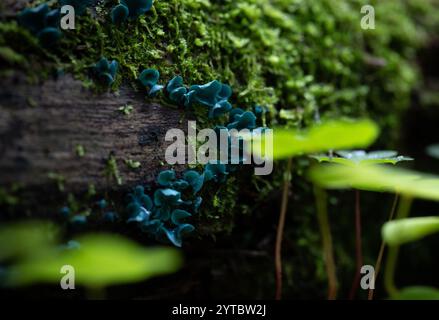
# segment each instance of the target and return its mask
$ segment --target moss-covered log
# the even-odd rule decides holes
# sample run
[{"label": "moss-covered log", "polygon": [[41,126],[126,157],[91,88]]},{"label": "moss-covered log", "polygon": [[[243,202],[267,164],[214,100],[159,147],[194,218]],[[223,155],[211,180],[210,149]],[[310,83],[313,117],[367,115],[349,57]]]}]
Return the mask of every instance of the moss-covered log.
[{"label": "moss-covered log", "polygon": [[[319,116],[322,120],[346,117],[371,117],[379,123],[383,133],[375,148],[395,148],[402,144],[400,132],[401,120],[411,102],[414,89],[420,89],[423,78],[416,65],[417,55],[437,32],[439,24],[437,0],[405,0],[368,1],[376,10],[376,30],[364,30],[360,27],[362,0],[155,0],[153,8],[144,15],[120,25],[111,23],[111,12],[118,0],[95,0],[85,15],[77,17],[76,30],[64,30],[57,46],[44,47],[33,34],[18,24],[15,14],[26,6],[34,7],[48,0],[1,0],[0,6],[0,221],[11,220],[19,216],[44,217],[55,220],[61,207],[68,206],[74,214],[90,214],[89,231],[107,229],[101,218],[103,211],[97,205],[102,198],[109,203],[108,209],[127,217],[125,195],[132,185],[139,183],[152,188],[148,192],[152,195],[155,185],[149,183],[156,175],[164,155],[164,134],[169,128],[185,126],[182,112],[169,106],[166,94],[159,94],[156,100],[146,100],[144,88],[140,88],[138,78],[143,69],[154,68],[160,72],[160,84],[164,85],[176,75],[182,75],[185,85],[202,84],[217,79],[233,87],[232,107],[250,110],[256,105],[265,106],[267,111],[264,125],[306,128]],[[202,191],[203,203],[193,220],[197,233],[185,243],[184,248],[188,253],[186,270],[174,278],[154,280],[147,288],[114,289],[114,296],[145,297],[245,297],[272,298],[274,286],[272,255],[280,200],[279,186],[286,170],[283,163],[277,163],[273,175],[262,178],[244,170],[232,173],[224,185],[209,185]],[[304,176],[310,162],[301,158],[293,166],[293,191],[288,209],[284,241],[284,297],[324,298],[326,277],[311,188]],[[342,292],[347,292],[354,273],[353,254],[353,207],[351,194],[331,193],[329,208],[334,235],[334,245]],[[365,195],[361,204],[369,211],[363,225],[368,241],[364,243],[365,261],[374,261],[379,243],[379,226],[386,215],[388,198],[383,194],[378,201]],[[102,57],[119,61],[119,72],[109,93],[98,93],[89,69]],[[224,124],[223,118],[215,122],[207,118],[205,110],[193,110],[200,129]],[[147,236],[128,226],[125,219],[115,227],[116,231],[146,242]],[[433,72],[434,59],[424,59],[424,69]],[[124,160],[140,161],[141,167],[133,170]],[[133,105],[133,111],[127,116],[118,108]],[[115,163],[123,181],[119,186],[115,174]],[[101,189],[89,196],[89,183]],[[419,146],[417,130],[408,130]],[[14,187],[15,182],[23,184],[28,190]],[[261,256],[249,255],[243,252],[263,252]],[[57,184],[64,187],[61,192],[54,190]],[[50,8],[56,8],[56,1],[50,1]],[[412,110],[414,115],[419,116],[419,108]],[[424,261],[431,261],[426,251]],[[53,78],[58,73],[68,75]]]}]

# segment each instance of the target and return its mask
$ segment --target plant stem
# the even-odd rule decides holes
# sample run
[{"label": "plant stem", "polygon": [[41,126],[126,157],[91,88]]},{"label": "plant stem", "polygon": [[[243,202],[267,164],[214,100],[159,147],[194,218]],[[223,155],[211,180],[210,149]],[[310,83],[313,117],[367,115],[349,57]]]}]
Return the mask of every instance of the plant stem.
[{"label": "plant stem", "polygon": [[334,259],[332,239],[329,222],[327,206],[327,196],[326,192],[322,189],[315,185],[314,186],[314,190],[316,201],[317,211],[317,215],[320,231],[322,238],[324,257],[328,279],[328,300],[336,300],[338,282],[337,280],[335,263]]},{"label": "plant stem", "polygon": [[[395,285],[395,271],[398,255],[399,250],[399,246],[389,246],[389,250],[386,261],[384,280],[384,284],[387,291],[390,296],[393,296],[398,293],[398,289]],[[400,219],[408,217],[413,200],[411,197],[403,196],[400,202],[396,219]]]},{"label": "plant stem", "polygon": [[350,300],[353,300],[358,289],[361,276],[360,271],[363,265],[362,243],[361,230],[361,220],[360,197],[360,191],[355,189],[355,231],[356,237],[355,241],[356,261],[356,270],[349,297]]},{"label": "plant stem", "polygon": [[[379,252],[377,260],[375,265],[374,272],[374,284],[376,284],[376,280],[378,276],[380,270],[385,249],[385,243],[382,239]],[[391,210],[388,218],[388,222],[392,220],[396,211],[397,206],[398,202],[399,196],[398,194],[395,194]],[[373,300],[374,293],[374,289],[369,289],[368,296],[368,300]]]},{"label": "plant stem", "polygon": [[288,196],[291,178],[292,162],[292,158],[290,158],[287,163],[286,171],[284,176],[284,180],[281,207],[277,229],[276,241],[275,250],[275,260],[276,282],[276,292],[275,296],[276,300],[280,300],[282,295],[282,258],[281,254],[283,234],[285,222],[286,213],[288,204]]}]

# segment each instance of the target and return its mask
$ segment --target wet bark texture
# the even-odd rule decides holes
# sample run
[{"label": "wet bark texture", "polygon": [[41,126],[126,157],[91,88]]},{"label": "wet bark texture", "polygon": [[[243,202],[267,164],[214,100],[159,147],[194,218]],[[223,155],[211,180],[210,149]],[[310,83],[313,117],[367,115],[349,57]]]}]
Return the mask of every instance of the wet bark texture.
[{"label": "wet bark texture", "polygon": [[[15,183],[33,188],[53,182],[54,176],[62,176],[68,190],[83,190],[92,182],[97,188],[106,187],[108,183],[115,184],[114,179],[105,174],[109,158],[114,155],[124,186],[152,180],[160,168],[160,164],[164,159],[166,146],[165,137],[166,131],[170,128],[180,127],[181,111],[169,107],[165,107],[146,99],[144,94],[136,92],[127,87],[121,87],[118,94],[108,93],[98,94],[82,87],[82,83],[69,76],[65,76],[38,84],[29,84],[24,76],[16,75],[2,80],[0,89],[0,185],[8,185]],[[124,161],[131,160],[141,162],[141,167],[133,170]],[[133,111],[127,115],[118,110],[121,106],[132,105]],[[86,152],[81,158],[77,151],[78,146],[82,146]]]}]

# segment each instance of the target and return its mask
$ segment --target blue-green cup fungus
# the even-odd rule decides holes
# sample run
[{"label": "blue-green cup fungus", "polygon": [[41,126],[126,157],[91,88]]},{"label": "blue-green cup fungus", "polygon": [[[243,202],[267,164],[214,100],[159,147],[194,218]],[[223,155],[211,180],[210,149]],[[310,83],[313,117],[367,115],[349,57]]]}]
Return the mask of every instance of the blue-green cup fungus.
[{"label": "blue-green cup fungus", "polygon": [[20,12],[18,16],[18,20],[20,24],[34,34],[36,34],[43,29],[46,25],[46,16],[50,10],[47,4],[44,3],[34,8],[27,8]]},{"label": "blue-green cup fungus", "polygon": [[230,111],[230,122],[227,126],[228,129],[235,129],[239,130],[246,129],[255,129],[256,127],[256,121],[257,119],[253,112],[249,111],[244,111],[241,109],[237,108]]},{"label": "blue-green cup fungus", "polygon": [[115,79],[118,69],[118,62],[115,60],[109,62],[104,56],[100,61],[96,63],[94,67],[94,71],[97,78],[100,83],[107,87],[109,87],[114,83]]},{"label": "blue-green cup fungus", "polygon": [[109,211],[104,213],[103,218],[104,221],[110,223],[114,223],[118,221],[119,220],[119,216],[116,212],[112,211]]},{"label": "blue-green cup fungus", "polygon": [[124,22],[125,22],[129,15],[129,11],[128,7],[122,4],[119,4],[112,9],[111,14],[111,18],[113,23],[116,24],[120,24]]},{"label": "blue-green cup fungus", "polygon": [[70,5],[71,6],[75,9],[75,15],[81,16],[82,15],[86,12],[87,7],[90,7],[92,4],[92,0],[60,0],[58,1],[60,6]]},{"label": "blue-green cup fungus", "polygon": [[193,202],[193,208],[195,213],[199,213],[198,212],[203,200],[201,196],[197,196]]},{"label": "blue-green cup fungus", "polygon": [[182,191],[188,188],[191,185],[184,179],[176,179],[176,174],[174,170],[166,170],[161,172],[160,172],[157,179],[157,182],[160,186],[165,187],[169,187],[178,191]]},{"label": "blue-green cup fungus", "polygon": [[194,96],[194,100],[200,104],[205,105],[209,107],[213,107],[218,101],[217,96],[221,90],[222,86],[220,82],[215,80],[203,85],[192,85],[189,90],[195,92]]},{"label": "blue-green cup fungus", "polygon": [[206,182],[207,181],[213,180],[220,183],[225,182],[226,178],[229,173],[228,173],[226,165],[218,161],[214,162],[212,160],[212,162],[206,165],[204,169],[204,174]]},{"label": "blue-green cup fungus", "polygon": [[148,95],[152,97],[156,95],[159,91],[161,91],[164,87],[163,85],[159,85],[158,82],[160,75],[159,71],[158,71],[154,69],[146,69],[141,72],[141,73],[139,77],[139,80],[144,87],[148,90]]},{"label": "blue-green cup fungus", "polygon": [[106,200],[104,199],[102,199],[96,202],[97,206],[101,209],[105,209],[106,208],[108,204]]},{"label": "blue-green cup fungus", "polygon": [[191,104],[196,103],[207,106],[209,109],[209,118],[217,117],[230,111],[233,108],[227,100],[231,96],[232,92],[231,87],[218,81],[219,80],[215,80],[203,85],[194,85],[190,87],[187,95],[187,103],[191,105]]},{"label": "blue-green cup fungus", "polygon": [[162,228],[164,228],[164,224],[161,220],[157,219],[152,219],[150,220],[146,220],[141,223],[140,224],[140,229],[144,232],[156,238],[157,239],[159,234],[163,232]]},{"label": "blue-green cup fungus", "polygon": [[153,0],[121,0],[121,4],[126,6],[129,10],[129,17],[132,18],[136,18],[146,13],[147,12],[151,9],[153,4]]},{"label": "blue-green cup fungus", "polygon": [[189,171],[185,171],[183,175],[183,179],[187,181],[192,188],[193,192],[194,195],[200,191],[204,183],[204,176],[203,174],[199,174],[197,171],[193,170],[187,170]]},{"label": "blue-green cup fungus", "polygon": [[169,229],[162,227],[162,229],[171,243],[178,247],[182,247],[182,239],[183,235],[194,231],[195,229],[193,225],[189,224],[182,224],[173,229]]},{"label": "blue-green cup fungus", "polygon": [[182,179],[179,179],[174,182],[173,182],[171,186],[175,189],[179,191],[181,191],[185,190],[190,186],[188,182],[187,181]]},{"label": "blue-green cup fungus", "polygon": [[255,115],[258,121],[261,121],[264,115],[267,111],[266,107],[260,106],[261,105],[257,105],[253,107],[253,112]]},{"label": "blue-green cup fungus", "polygon": [[163,170],[165,171],[161,171],[158,176],[157,179],[158,184],[164,187],[168,187],[171,186],[172,182],[175,181],[176,177],[175,171],[173,170]]},{"label": "blue-green cup fungus", "polygon": [[66,206],[62,207],[59,211],[60,215],[64,218],[66,219],[70,216],[71,212],[70,208]]},{"label": "blue-green cup fungus", "polygon": [[87,224],[87,216],[79,214],[78,215],[74,215],[70,220],[69,222],[75,227],[82,227]]},{"label": "blue-green cup fungus", "polygon": [[169,188],[165,189],[159,189],[155,191],[154,196],[154,204],[158,207],[168,207],[177,206],[183,203],[183,201],[181,198],[181,194],[179,191],[172,189]]},{"label": "blue-green cup fungus", "polygon": [[111,17],[114,24],[120,24],[124,22],[129,18],[134,19],[144,14],[150,10],[153,4],[153,0],[121,0],[120,4],[114,7],[111,12]]},{"label": "blue-green cup fungus", "polygon": [[151,210],[153,206],[153,202],[149,196],[145,194],[145,190],[144,187],[139,185],[134,188],[133,192],[128,194],[128,199],[130,203],[135,203],[145,207],[147,210]]},{"label": "blue-green cup fungus", "polygon": [[59,9],[53,9],[46,14],[45,19],[45,26],[48,27],[54,28],[58,28],[60,24],[61,14]]},{"label": "blue-green cup fungus", "polygon": [[180,209],[176,209],[172,211],[171,217],[171,221],[173,224],[178,226],[179,225],[183,224],[183,220],[192,216],[190,213],[185,210]]},{"label": "blue-green cup fungus", "polygon": [[155,190],[153,202],[150,197],[144,193],[144,188],[141,186],[137,186],[132,193],[128,194],[128,202],[127,210],[129,214],[128,222],[137,224],[142,231],[153,237],[158,241],[165,242],[170,242],[177,246],[182,246],[182,235],[196,229],[191,225],[183,222],[183,220],[192,216],[190,212],[178,207],[183,206],[188,208],[193,206],[195,213],[201,203],[201,196],[194,200],[194,204],[190,201],[183,201],[181,198],[181,192],[177,190],[180,184],[184,184],[186,189],[190,184],[184,179],[177,179],[176,174],[174,170],[165,170],[160,173],[157,178],[158,185],[166,188]]},{"label": "blue-green cup fungus", "polygon": [[44,28],[41,32],[39,32],[37,36],[39,40],[42,45],[48,47],[53,45],[57,43],[57,42],[61,36],[61,34],[60,30],[55,28],[50,27],[46,27],[48,28]]},{"label": "blue-green cup fungus", "polygon": [[34,8],[27,8],[22,11],[18,16],[18,20],[19,24],[30,31],[34,35],[37,37],[42,45],[48,47],[54,45],[58,41],[62,34],[59,28],[59,18],[60,20],[59,10],[50,10],[47,4],[44,3]]},{"label": "blue-green cup fungus", "polygon": [[228,112],[232,109],[232,105],[226,100],[222,100],[222,101],[217,102],[214,106],[210,108],[209,113],[209,118],[213,118],[218,117]]},{"label": "blue-green cup fungus", "polygon": [[231,87],[216,80],[215,80],[203,85],[193,85],[188,88],[184,86],[182,76],[176,76],[170,80],[166,87],[167,92],[170,100],[180,106],[190,107],[196,104],[198,104],[209,107],[208,118],[214,118],[223,115],[230,111],[232,107],[228,100],[232,93]]},{"label": "blue-green cup fungus", "polygon": [[151,216],[153,207],[153,203],[150,197],[144,193],[144,189],[141,185],[134,188],[132,193],[128,194],[128,198],[129,202],[127,207],[127,211],[129,212],[130,217],[127,222],[141,222],[147,219]]},{"label": "blue-green cup fungus", "polygon": [[170,100],[180,106],[185,104],[185,96],[187,92],[187,88],[184,86],[183,82],[183,78],[180,76],[175,76],[174,78],[169,81],[166,87],[166,90],[168,94]]}]

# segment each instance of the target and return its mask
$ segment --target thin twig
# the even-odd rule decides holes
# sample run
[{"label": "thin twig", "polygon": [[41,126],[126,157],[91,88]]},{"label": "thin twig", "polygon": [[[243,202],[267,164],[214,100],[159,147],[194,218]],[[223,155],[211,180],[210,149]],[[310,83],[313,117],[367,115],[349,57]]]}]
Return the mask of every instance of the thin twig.
[{"label": "thin twig", "polygon": [[356,238],[355,242],[356,250],[355,248],[356,254],[356,270],[354,279],[351,288],[349,299],[352,300],[355,298],[356,293],[358,289],[361,276],[360,272],[363,265],[362,243],[361,228],[361,220],[360,197],[360,190],[355,190],[355,226]]},{"label": "thin twig", "polygon": [[[381,266],[384,253],[385,249],[385,243],[382,239],[379,252],[377,260],[375,265],[374,272],[374,276],[373,280],[374,284],[376,284],[376,280],[378,276]],[[388,220],[389,221],[393,220],[394,215],[396,211],[399,195],[395,194],[391,210],[389,215]],[[374,289],[369,289],[368,296],[368,300],[373,300],[374,293]]]},{"label": "thin twig", "polygon": [[316,200],[317,210],[317,215],[320,231],[322,238],[324,257],[328,280],[328,300],[334,300],[336,299],[338,283],[337,278],[336,272],[335,261],[333,251],[333,247],[328,215],[327,206],[327,197],[326,192],[322,189],[314,185],[314,191]]},{"label": "thin twig", "polygon": [[284,178],[283,190],[281,207],[277,229],[276,241],[275,252],[275,260],[276,282],[276,292],[275,296],[276,300],[280,300],[282,295],[282,258],[281,254],[283,234],[285,222],[286,213],[288,204],[288,197],[291,178],[292,160],[290,157],[287,164],[287,167]]},{"label": "thin twig", "polygon": [[[389,246],[389,250],[387,256],[384,274],[384,283],[386,290],[390,296],[394,296],[399,292],[395,284],[395,273],[398,256],[399,250],[399,246]],[[406,218],[409,214],[411,207],[413,199],[411,197],[403,196],[400,201],[398,211],[395,219],[402,219]]]}]

